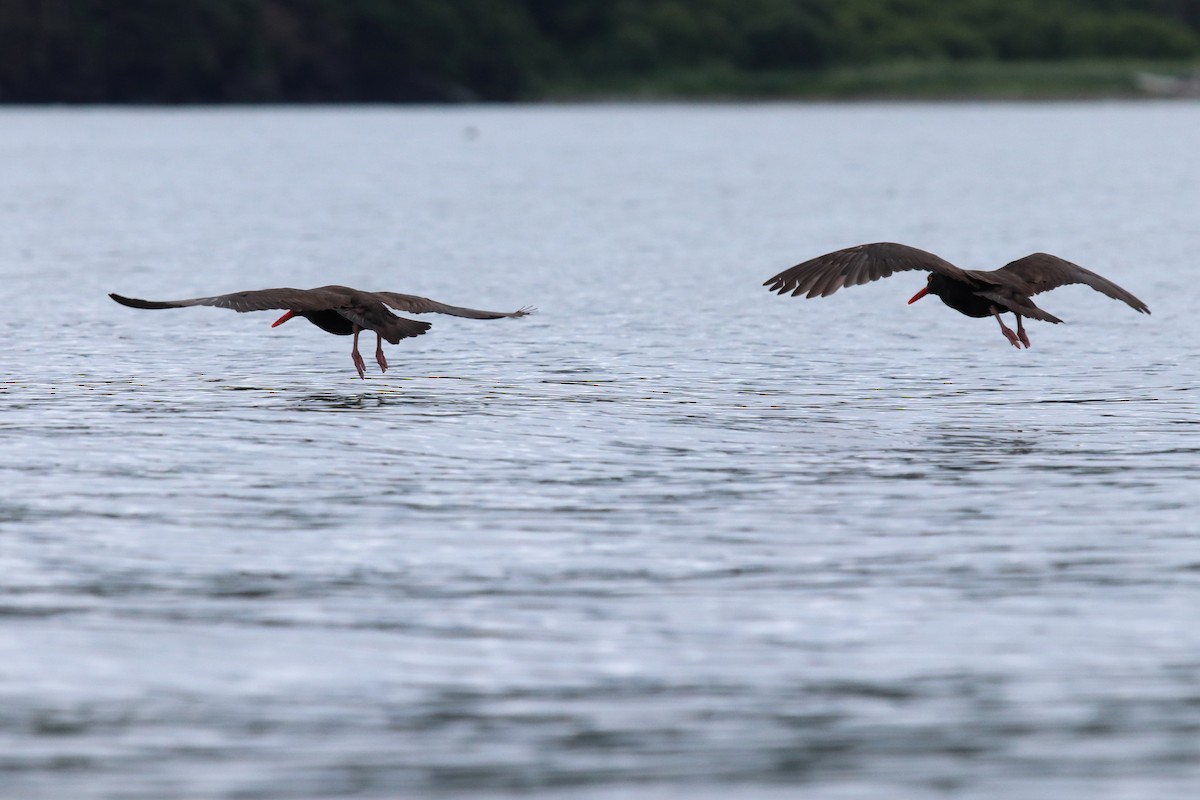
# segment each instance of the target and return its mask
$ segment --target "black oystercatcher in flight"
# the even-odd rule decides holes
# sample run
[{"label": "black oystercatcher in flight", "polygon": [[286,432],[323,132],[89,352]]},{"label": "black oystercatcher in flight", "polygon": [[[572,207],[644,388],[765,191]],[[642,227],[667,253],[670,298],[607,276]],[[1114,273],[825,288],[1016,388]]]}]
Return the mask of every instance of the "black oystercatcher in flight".
[{"label": "black oystercatcher in flight", "polygon": [[[831,295],[841,287],[863,284],[889,276],[898,271],[922,270],[930,272],[926,285],[909,300],[910,304],[929,293],[939,296],[945,304],[970,317],[996,317],[1005,338],[1017,348],[1031,346],[1022,322],[1023,316],[1058,324],[1062,320],[1036,306],[1030,296],[1069,284],[1083,284],[1149,315],[1149,309],[1141,300],[1112,282],[1082,267],[1058,257],[1043,253],[1030,254],[993,271],[964,270],[931,253],[902,244],[882,242],[855,246],[823,255],[789,268],[763,283],[773,291],[794,296],[805,293],[808,298]],[[1015,332],[1006,326],[1000,316],[1001,312],[1013,312],[1018,327]]]},{"label": "black oystercatcher in flight", "polygon": [[444,304],[426,298],[390,292],[368,292],[335,285],[306,290],[283,288],[238,292],[224,295],[171,301],[150,301],[109,294],[116,302],[133,308],[158,309],[198,306],[214,306],[242,312],[276,309],[288,311],[271,325],[277,326],[296,316],[303,317],[327,332],[337,335],[353,335],[352,359],[360,377],[365,379],[365,364],[357,348],[360,330],[371,330],[377,333],[376,360],[382,372],[387,370],[387,363],[382,350],[382,339],[396,345],[400,339],[425,334],[431,323],[401,318],[390,312],[388,307],[404,312],[417,314],[433,312],[475,319],[491,319],[526,316],[536,309],[526,308],[510,313],[484,311]]}]

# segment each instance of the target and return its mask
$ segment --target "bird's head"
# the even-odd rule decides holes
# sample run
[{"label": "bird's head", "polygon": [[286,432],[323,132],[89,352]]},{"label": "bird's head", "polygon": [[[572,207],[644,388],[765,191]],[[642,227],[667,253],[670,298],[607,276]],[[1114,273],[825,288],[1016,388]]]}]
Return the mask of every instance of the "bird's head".
[{"label": "bird's head", "polygon": [[937,292],[934,282],[935,277],[937,277],[935,273],[929,273],[926,286],[909,299],[908,304],[912,304],[913,303],[930,293],[931,291],[936,294]]}]

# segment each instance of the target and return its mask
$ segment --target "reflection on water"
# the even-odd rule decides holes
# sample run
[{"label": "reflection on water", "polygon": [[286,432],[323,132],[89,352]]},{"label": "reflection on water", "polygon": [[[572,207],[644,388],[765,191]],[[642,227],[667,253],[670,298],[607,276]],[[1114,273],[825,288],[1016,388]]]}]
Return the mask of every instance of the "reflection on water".
[{"label": "reflection on water", "polygon": [[368,407],[380,407],[386,404],[387,400],[385,396],[376,394],[372,396],[320,393],[308,395],[299,399],[298,408],[305,410],[330,411],[362,409]]},{"label": "reflection on water", "polygon": [[[93,112],[83,133],[73,112],[5,111],[0,140],[10,166],[7,284],[20,301],[0,323],[7,377],[0,393],[0,795],[24,798],[437,796],[706,797],[1113,797],[1190,796],[1200,785],[1197,727],[1197,457],[1189,212],[1196,203],[1195,109],[1184,105],[1058,105]],[[1148,299],[1156,316],[1142,319],[1095,293],[1058,290],[1044,302],[1070,324],[1040,328],[1033,351],[1014,352],[986,323],[903,303],[913,292],[902,276],[816,301],[774,299],[759,282],[798,258],[868,238],[909,240],[976,267],[1047,248],[1092,266]],[[211,309],[173,315],[130,314],[106,299],[110,290],[190,294],[335,281],[487,305],[537,303],[543,313],[509,326],[451,322],[389,350],[390,372],[358,380],[329,336],[268,332],[256,317]],[[1159,139],[1131,160],[1126,149],[1150,129]],[[468,144],[451,134],[469,123],[482,133]],[[142,147],[165,155],[147,171]]]}]

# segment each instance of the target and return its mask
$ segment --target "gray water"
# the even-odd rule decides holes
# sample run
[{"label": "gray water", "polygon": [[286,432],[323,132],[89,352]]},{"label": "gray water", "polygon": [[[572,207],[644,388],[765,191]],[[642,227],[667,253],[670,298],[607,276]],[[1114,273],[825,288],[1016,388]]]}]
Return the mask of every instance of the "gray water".
[{"label": "gray water", "polygon": [[[0,698],[0,795],[5,798],[628,797],[1188,797],[1200,792],[1200,441],[1196,247],[1200,204],[1200,105],[1103,103],[1054,105],[790,105],[262,110],[5,110],[0,113]],[[1114,279],[1150,304],[1150,318],[1081,286],[1038,297],[1065,325],[1030,322],[1031,351],[1010,348],[992,320],[966,319],[931,298],[906,306],[924,277],[914,272],[817,300],[777,298],[759,284],[784,267],[826,251],[874,239],[911,242],[965,267],[992,268],[1039,249],[1059,254]],[[348,343],[299,320],[272,330],[274,316],[206,308],[143,312],[112,304],[106,292],[157,299],[330,283],[406,292],[485,309],[540,308],[530,319],[481,321],[436,316],[429,334],[388,347],[391,370],[354,375]]]}]

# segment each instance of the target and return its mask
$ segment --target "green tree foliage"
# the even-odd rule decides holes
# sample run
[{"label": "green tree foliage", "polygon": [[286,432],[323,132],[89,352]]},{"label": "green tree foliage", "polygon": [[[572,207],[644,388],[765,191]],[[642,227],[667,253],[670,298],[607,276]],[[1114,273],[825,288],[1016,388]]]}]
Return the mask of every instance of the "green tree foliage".
[{"label": "green tree foliage", "polygon": [[646,75],[690,70],[724,75],[809,71],[895,62],[1010,61],[1129,58],[1171,59],[1200,57],[1200,0],[118,0],[0,0],[0,101],[147,102],[506,100],[537,96],[547,85],[616,86]]}]

